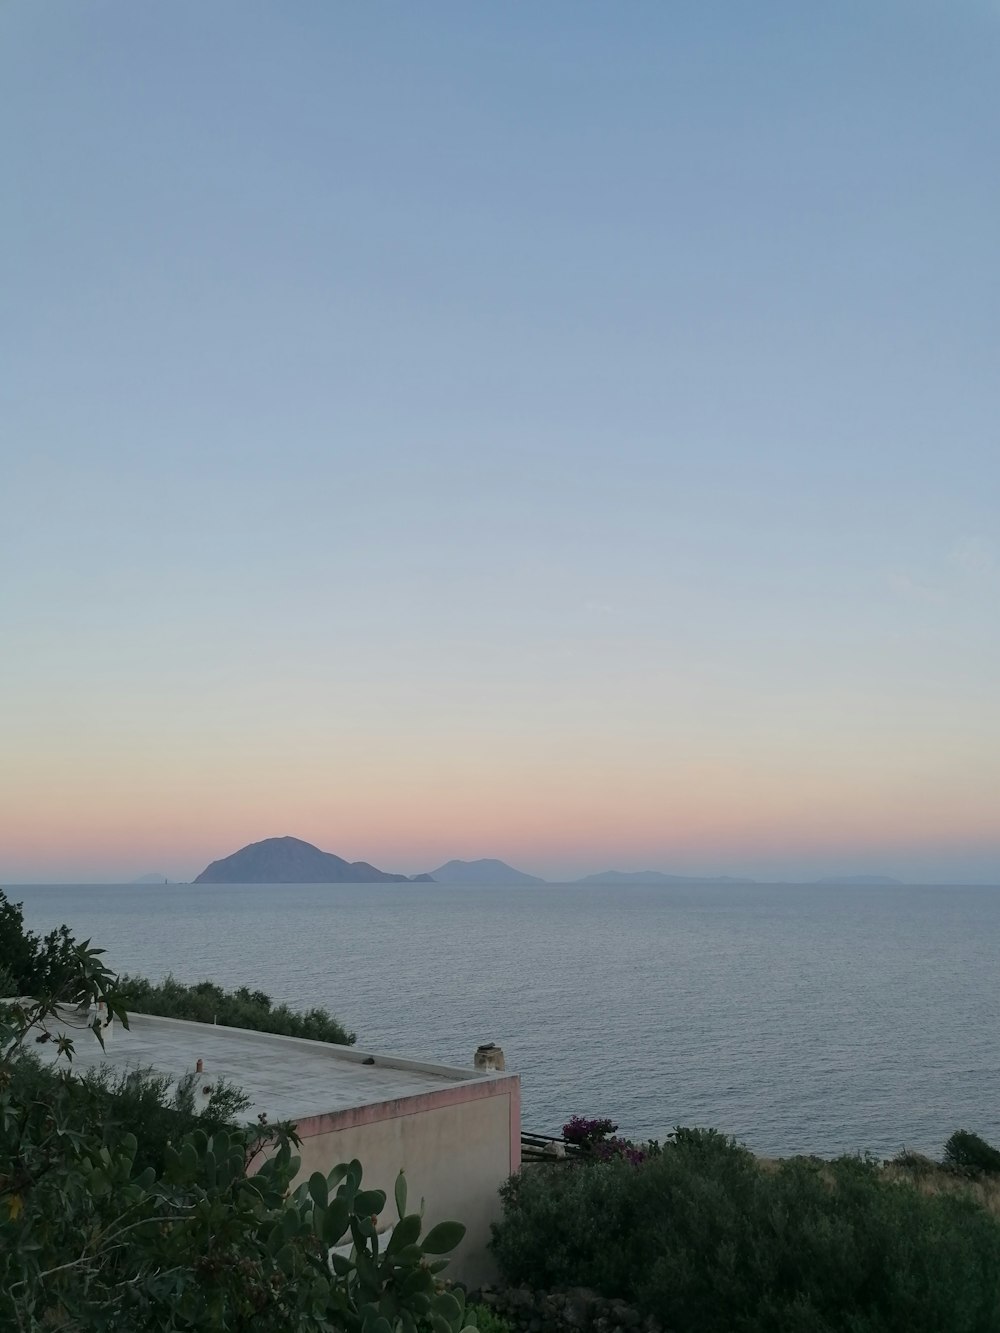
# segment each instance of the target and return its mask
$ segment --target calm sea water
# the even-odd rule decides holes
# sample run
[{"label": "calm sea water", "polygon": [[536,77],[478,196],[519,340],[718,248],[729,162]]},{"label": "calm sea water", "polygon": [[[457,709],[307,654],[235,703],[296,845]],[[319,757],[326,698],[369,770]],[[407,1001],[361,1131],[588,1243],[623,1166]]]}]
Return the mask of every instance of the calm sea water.
[{"label": "calm sea water", "polygon": [[499,888],[389,885],[353,886],[35,886],[6,890],[24,903],[26,924],[41,932],[63,922],[107,948],[113,967],[159,978],[169,970],[186,982],[210,977],[226,985],[249,984],[295,1006],[324,1005],[357,1032],[360,1046],[468,1065],[477,1043],[495,1039],[523,1080],[524,1125],[539,1132],[555,1131],[572,1113],[613,1116],[631,1137],[662,1136],[676,1123],[718,1127],[765,1154],[917,1150],[937,1152],[951,1131],[962,1126],[1000,1142],[1000,1043],[997,960],[1000,943],[1000,888],[762,886],[584,888],[573,886]]}]

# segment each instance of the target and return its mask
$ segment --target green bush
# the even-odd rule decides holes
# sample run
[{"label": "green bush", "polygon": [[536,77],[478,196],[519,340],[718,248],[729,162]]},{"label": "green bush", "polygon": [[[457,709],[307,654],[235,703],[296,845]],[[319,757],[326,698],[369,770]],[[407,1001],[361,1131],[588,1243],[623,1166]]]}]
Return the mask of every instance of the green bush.
[{"label": "green bush", "polygon": [[[60,1074],[39,1067],[29,1053],[39,1037],[70,1058],[74,1039],[59,1030],[60,1005],[101,1003],[127,1027],[129,1021],[98,951],[82,945],[73,947],[73,968],[57,994],[0,1004],[0,1328],[25,1333],[118,1333],[219,1330],[247,1333],[455,1333],[466,1324],[463,1293],[439,1291],[436,1276],[465,1231],[459,1223],[443,1221],[423,1235],[422,1213],[408,1213],[405,1181],[401,1173],[394,1192],[399,1221],[384,1247],[377,1226],[387,1199],[382,1191],[363,1189],[361,1164],[355,1160],[290,1190],[299,1168],[293,1127],[262,1125],[173,1134],[194,1111],[189,1087],[167,1105],[167,1088],[154,1078],[78,1080],[64,1065]],[[154,1145],[159,1160],[141,1166],[138,1136],[123,1127],[135,1117],[151,1117],[150,1136],[172,1135]]]},{"label": "green bush", "polygon": [[42,937],[24,929],[22,904],[10,902],[0,889],[0,997],[54,993],[61,988],[73,973],[75,941],[64,924]]},{"label": "green bush", "polygon": [[891,1160],[893,1165],[913,1178],[927,1178],[936,1176],[942,1169],[941,1164],[926,1155],[909,1150],[904,1149]]},{"label": "green bush", "polygon": [[623,1162],[572,1165],[556,1171],[527,1171],[503,1188],[503,1220],[494,1230],[494,1249],[505,1279],[542,1290],[586,1285],[607,1297],[622,1298],[678,1333],[995,1333],[1000,1327],[1000,1223],[971,1200],[955,1195],[924,1195],[907,1183],[886,1179],[878,1163],[862,1159],[795,1159],[765,1167],[736,1142],[711,1132],[684,1130],[639,1168]]},{"label": "green bush", "polygon": [[134,1168],[139,1172],[151,1165],[159,1174],[164,1168],[166,1147],[181,1141],[185,1135],[199,1128],[209,1135],[244,1122],[251,1100],[244,1092],[221,1079],[214,1082],[205,1106],[198,1111],[195,1104],[195,1087],[202,1077],[195,1073],[187,1073],[177,1083],[151,1070],[124,1070],[101,1067],[86,1072],[80,1080],[81,1093],[88,1103],[84,1113],[102,1126],[104,1142],[111,1147],[122,1135],[131,1133],[138,1140]]},{"label": "green bush", "polygon": [[952,1170],[971,1177],[1000,1174],[1000,1151],[975,1134],[967,1131],[959,1130],[950,1137],[945,1146],[943,1160],[945,1166]]},{"label": "green bush", "polygon": [[119,1069],[108,1066],[95,1067],[76,1077],[68,1066],[42,1065],[26,1052],[7,1069],[7,1095],[23,1107],[46,1107],[60,1102],[70,1123],[97,1128],[104,1146],[112,1147],[128,1133],[136,1138],[134,1165],[136,1172],[151,1166],[158,1172],[163,1171],[165,1146],[198,1128],[210,1133],[241,1123],[251,1100],[244,1093],[223,1080],[216,1082],[204,1108],[196,1110],[194,1092],[197,1075],[190,1073],[177,1082],[150,1069]]},{"label": "green bush", "polygon": [[[301,1014],[284,1004],[275,1006],[268,994],[242,986],[230,992],[208,980],[191,985],[184,984],[169,975],[159,984],[142,977],[126,975],[118,979],[116,990],[125,1009],[154,1015],[212,1023],[339,1044],[353,1044],[357,1038],[324,1009],[316,1007]],[[56,995],[72,977],[76,963],[77,944],[66,925],[61,925],[42,938],[24,929],[22,904],[10,902],[0,889],[0,998],[19,995]]]},{"label": "green bush", "polygon": [[283,1004],[276,1007],[266,993],[242,987],[229,991],[208,980],[187,986],[168,974],[161,983],[154,983],[143,977],[124,975],[117,982],[117,992],[126,1008],[134,1012],[241,1028],[338,1044],[353,1044],[357,1039],[323,1008],[316,1008],[300,1013]]},{"label": "green bush", "polygon": [[514,1333],[512,1325],[488,1306],[481,1304],[473,1304],[468,1308],[467,1317],[481,1333]]}]

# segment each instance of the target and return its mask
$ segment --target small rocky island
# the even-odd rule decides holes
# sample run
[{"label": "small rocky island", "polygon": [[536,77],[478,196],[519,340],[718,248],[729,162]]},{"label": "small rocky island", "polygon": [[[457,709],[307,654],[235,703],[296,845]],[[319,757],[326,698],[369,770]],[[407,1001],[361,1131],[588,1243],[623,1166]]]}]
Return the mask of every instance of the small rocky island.
[{"label": "small rocky island", "polygon": [[502,861],[494,858],[486,858],[472,861],[453,859],[430,872],[428,877],[438,883],[473,885],[544,884],[543,880],[514,868]]}]

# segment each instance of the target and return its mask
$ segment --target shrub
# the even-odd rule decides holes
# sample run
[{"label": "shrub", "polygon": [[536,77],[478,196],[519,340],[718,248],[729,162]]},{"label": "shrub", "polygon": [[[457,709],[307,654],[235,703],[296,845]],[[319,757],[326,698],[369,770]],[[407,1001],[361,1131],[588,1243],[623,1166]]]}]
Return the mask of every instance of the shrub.
[{"label": "shrub", "polygon": [[195,1086],[201,1076],[191,1072],[176,1082],[151,1070],[122,1070],[100,1067],[88,1071],[80,1081],[83,1095],[90,1101],[85,1113],[102,1125],[104,1142],[110,1146],[121,1136],[131,1133],[137,1139],[135,1169],[140,1172],[150,1165],[159,1174],[165,1167],[165,1148],[180,1141],[188,1134],[199,1128],[208,1135],[243,1122],[251,1100],[244,1092],[221,1079],[214,1083],[206,1104],[200,1111],[195,1108]]},{"label": "shrub", "polygon": [[194,1096],[195,1074],[188,1074],[178,1081],[149,1069],[118,1069],[107,1066],[95,1067],[76,1077],[65,1067],[42,1065],[27,1052],[9,1066],[7,1095],[24,1107],[62,1104],[69,1121],[98,1129],[102,1143],[111,1149],[127,1133],[135,1137],[134,1169],[139,1173],[148,1166],[162,1172],[166,1145],[199,1128],[210,1134],[240,1122],[251,1101],[243,1092],[222,1080],[216,1082],[204,1108],[197,1111]]},{"label": "shrub", "polygon": [[474,1327],[478,1329],[480,1333],[515,1333],[509,1322],[487,1306],[482,1304],[474,1304],[468,1307],[468,1317],[474,1321]]},{"label": "shrub", "polygon": [[971,1177],[1000,1174],[1000,1151],[975,1134],[964,1130],[958,1130],[950,1137],[945,1146],[943,1158],[945,1164],[949,1169]]},{"label": "shrub", "polygon": [[941,1165],[926,1155],[910,1150],[903,1149],[892,1159],[891,1165],[901,1171],[915,1178],[933,1177],[941,1172]]},{"label": "shrub", "polygon": [[922,1194],[906,1182],[886,1180],[878,1163],[864,1159],[794,1159],[763,1168],[744,1147],[712,1131],[678,1130],[660,1153],[636,1169],[621,1161],[573,1165],[556,1172],[526,1172],[503,1189],[503,1220],[494,1230],[494,1251],[506,1280],[543,1290],[585,1285],[610,1298],[621,1298],[678,1333],[994,1333],[1000,1326],[1000,1224],[967,1197]]},{"label": "shrub", "polygon": [[42,937],[24,929],[22,904],[10,902],[4,893],[0,890],[0,981],[0,996],[54,993],[61,988],[74,972],[76,943],[65,924]]},{"label": "shrub", "polygon": [[562,1128],[562,1137],[566,1142],[579,1148],[581,1153],[595,1161],[625,1160],[632,1165],[638,1165],[648,1157],[660,1151],[659,1143],[653,1141],[640,1145],[616,1135],[618,1125],[609,1118],[590,1119],[574,1115]]},{"label": "shrub", "polygon": [[284,1004],[276,1006],[266,993],[241,987],[229,992],[208,979],[188,986],[169,974],[159,984],[142,977],[125,975],[118,979],[117,991],[124,1005],[134,1012],[211,1023],[339,1044],[353,1044],[357,1038],[324,1009],[315,1007],[301,1014]]},{"label": "shrub", "polygon": [[[400,1220],[383,1249],[376,1228],[387,1199],[382,1191],[362,1189],[362,1165],[354,1160],[289,1191],[299,1167],[294,1129],[280,1125],[193,1131],[158,1145],[161,1161],[141,1168],[137,1136],[121,1129],[131,1116],[192,1114],[191,1098],[182,1087],[177,1104],[165,1108],[166,1088],[140,1075],[122,1086],[101,1078],[86,1084],[72,1075],[41,1068],[25,1053],[32,1039],[51,1040],[60,1054],[72,1056],[72,1039],[56,1030],[59,1003],[102,1001],[125,1026],[129,1025],[99,951],[82,945],[73,949],[74,968],[58,994],[0,1005],[0,1328],[28,1332],[47,1329],[123,1333],[132,1331],[226,1329],[250,1333],[393,1333],[401,1329],[455,1333],[465,1324],[464,1295],[437,1290],[435,1275],[465,1231],[459,1223],[442,1222],[423,1235],[422,1213],[407,1213],[403,1174],[396,1182],[395,1201]],[[350,1256],[329,1252],[349,1237]]]},{"label": "shrub", "polygon": [[[116,992],[124,1008],[154,1015],[212,1023],[339,1044],[353,1044],[357,1038],[324,1009],[315,1007],[301,1014],[284,1004],[274,1006],[269,994],[242,986],[229,992],[208,979],[188,986],[169,975],[158,984],[139,976],[123,976],[116,981]],[[24,929],[22,904],[11,903],[0,889],[0,997],[15,995],[53,996],[62,991],[72,977],[77,964],[77,944],[66,925],[61,925],[42,938]]]},{"label": "shrub", "polygon": [[574,1115],[563,1127],[562,1134],[565,1141],[585,1149],[591,1148],[597,1143],[602,1142],[617,1131],[618,1125],[608,1118],[598,1118],[590,1119]]}]

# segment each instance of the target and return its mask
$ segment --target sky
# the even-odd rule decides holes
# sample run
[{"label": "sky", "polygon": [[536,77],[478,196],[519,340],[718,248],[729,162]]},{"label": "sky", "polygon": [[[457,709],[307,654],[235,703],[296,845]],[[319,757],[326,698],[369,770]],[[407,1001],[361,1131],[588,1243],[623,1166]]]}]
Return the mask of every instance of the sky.
[{"label": "sky", "polygon": [[616,868],[785,879],[871,872],[930,882],[1000,882],[1000,98],[1000,7],[985,0],[758,0],[502,5],[229,1],[63,5],[10,0],[0,8],[0,882],[119,880],[152,871],[183,880],[249,841],[290,833],[346,857],[413,874],[453,857],[497,856],[549,878]]}]

